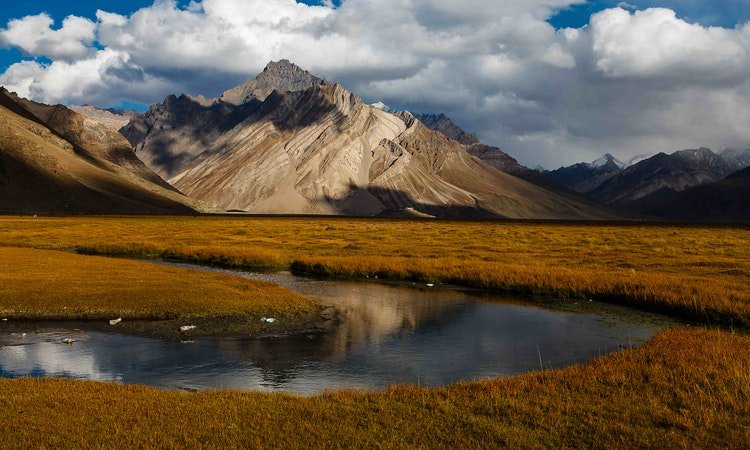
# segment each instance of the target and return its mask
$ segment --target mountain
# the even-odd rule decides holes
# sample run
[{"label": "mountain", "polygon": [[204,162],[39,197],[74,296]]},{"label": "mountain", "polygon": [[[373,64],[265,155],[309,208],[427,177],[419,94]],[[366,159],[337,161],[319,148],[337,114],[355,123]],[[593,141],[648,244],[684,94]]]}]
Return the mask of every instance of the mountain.
[{"label": "mountain", "polygon": [[518,163],[518,161],[500,149],[496,147],[483,144],[476,135],[465,131],[443,113],[435,115],[431,114],[419,114],[415,115],[422,123],[431,129],[441,133],[447,137],[464,145],[469,153],[496,168],[505,172],[516,175],[526,172],[530,170]]},{"label": "mountain", "polygon": [[750,149],[725,149],[717,153],[727,162],[731,169],[731,170],[738,171],[742,170],[750,166]]},{"label": "mountain", "polygon": [[607,203],[633,207],[639,209],[638,202],[647,197],[668,190],[679,192],[683,191],[691,187],[715,182],[723,179],[733,172],[732,167],[720,156],[708,149],[707,148],[678,151],[670,155],[661,153],[640,162],[619,172],[590,192],[591,197]]},{"label": "mountain", "polygon": [[493,167],[576,202],[583,203],[599,208],[604,208],[600,204],[543,175],[540,170],[532,170],[522,165],[514,158],[497,147],[486,145],[474,134],[467,132],[457,125],[443,113],[435,115],[431,114],[419,114],[415,116],[428,127],[443,134],[447,137],[464,145],[467,152]]},{"label": "mountain", "polygon": [[750,166],[720,181],[693,187],[681,192],[668,191],[660,193],[649,198],[647,203],[643,204],[641,208],[644,212],[676,220],[694,220],[724,222],[750,222]]},{"label": "mountain", "polygon": [[408,214],[448,217],[569,218],[614,218],[613,214],[549,191],[497,170],[469,154],[464,145],[430,129],[409,113],[392,114],[364,103],[341,86],[318,78],[286,61],[270,64],[257,78],[228,91],[217,101],[203,103],[185,95],[167,97],[162,104],[153,106],[143,117],[135,119],[122,130],[146,164],[183,192],[217,208],[258,213],[343,214],[367,216]]},{"label": "mountain", "polygon": [[131,119],[141,114],[137,112],[129,110],[107,109],[102,109],[87,105],[83,105],[81,106],[71,106],[70,109],[77,113],[102,123],[110,129],[116,132],[129,123]]},{"label": "mountain", "polygon": [[275,90],[280,92],[295,91],[302,91],[324,82],[324,81],[287,60],[282,60],[277,62],[272,62],[257,77],[223,93],[219,100],[237,106],[253,100],[264,100]]},{"label": "mountain", "polygon": [[586,194],[596,189],[605,182],[622,171],[627,166],[610,154],[607,154],[591,163],[580,163],[550,171],[544,171],[543,175],[560,184],[579,193]]},{"label": "mountain", "polygon": [[459,142],[464,145],[469,146],[481,143],[479,138],[475,134],[467,132],[458,126],[449,118],[443,113],[435,115],[433,114],[415,114],[415,117],[419,119],[423,124],[432,129],[441,133],[451,139]]},{"label": "mountain", "polygon": [[49,106],[22,99],[4,89],[0,89],[0,212],[11,213],[95,214],[160,214],[193,213],[197,203],[180,194],[150,170],[135,156],[129,143],[120,135],[98,122],[76,113],[63,106]]},{"label": "mountain", "polygon": [[392,108],[381,101],[369,105],[371,106],[381,110],[382,111],[389,113],[394,113],[398,112],[392,109]]}]

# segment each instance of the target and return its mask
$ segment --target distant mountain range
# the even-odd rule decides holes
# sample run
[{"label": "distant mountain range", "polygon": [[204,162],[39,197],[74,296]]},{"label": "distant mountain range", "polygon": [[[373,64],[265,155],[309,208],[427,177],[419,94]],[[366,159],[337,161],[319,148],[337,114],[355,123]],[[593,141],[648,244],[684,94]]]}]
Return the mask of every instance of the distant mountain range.
[{"label": "distant mountain range", "polygon": [[543,175],[560,184],[582,194],[587,194],[599,187],[602,184],[625,169],[626,165],[608,153],[605,156],[591,163],[580,163],[551,171],[543,171]]},{"label": "distant mountain range", "polygon": [[443,114],[416,114],[394,111],[381,103],[369,105],[339,85],[316,76],[285,60],[270,63],[260,75],[213,98],[173,94],[144,113],[90,107],[47,106],[22,99],[4,90],[0,94],[0,161],[0,211],[80,214],[181,213],[210,210],[258,213],[467,218],[605,219],[657,217],[692,220],[747,220],[747,190],[750,150],[725,150],[718,153],[703,148],[641,158],[626,164],[608,153],[597,160],[548,171],[529,169],[498,147],[487,145]]},{"label": "distant mountain range", "polygon": [[693,187],[681,192],[666,191],[653,196],[650,203],[645,203],[641,206],[642,210],[651,214],[678,220],[706,220],[730,222],[750,222],[750,166],[719,181]]},{"label": "distant mountain range", "polygon": [[[679,151],[671,154],[660,153],[629,166],[608,154],[593,163],[581,163],[551,171],[543,171],[544,175],[563,185],[610,205],[651,215],[672,218],[688,218],[704,220],[724,220],[729,216],[709,214],[712,208],[680,209],[700,203],[689,198],[695,194],[705,198],[707,189],[691,189],[704,186],[718,186],[714,192],[726,193],[733,187],[738,189],[745,177],[733,178],[733,182],[721,184],[728,177],[750,166],[750,150],[724,150],[716,153],[706,148]],[[720,197],[714,196],[716,201],[720,201]],[[739,212],[743,208],[733,208]],[[746,202],[750,204],[750,197]]]},{"label": "distant mountain range", "polygon": [[[705,148],[678,151],[670,155],[660,153],[650,157],[639,157],[626,164],[609,153],[590,163],[579,163],[552,171],[539,170],[531,171],[499,148],[484,145],[477,136],[462,129],[443,114],[424,114],[416,116],[426,125],[465,145],[470,153],[499,169],[562,194],[565,188],[613,208],[654,217],[675,219],[720,221],[732,219],[741,220],[744,203],[750,205],[750,197],[743,197],[743,184],[748,182],[747,177],[732,175],[750,166],[750,150],[727,149],[717,153]],[[700,202],[710,198],[719,205],[701,207]],[[729,195],[734,188],[736,195]],[[725,194],[727,202],[721,200]]]}]

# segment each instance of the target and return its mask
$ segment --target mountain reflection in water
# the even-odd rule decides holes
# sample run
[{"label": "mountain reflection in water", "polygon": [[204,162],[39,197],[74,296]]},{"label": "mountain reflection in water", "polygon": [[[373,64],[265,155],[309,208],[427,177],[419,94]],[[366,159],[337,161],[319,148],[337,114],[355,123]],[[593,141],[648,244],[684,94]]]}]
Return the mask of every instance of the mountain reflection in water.
[{"label": "mountain reflection in water", "polygon": [[[382,388],[394,383],[418,383],[433,386],[464,380],[516,374],[539,368],[539,352],[546,367],[558,367],[590,360],[594,356],[626,346],[642,343],[662,327],[652,321],[624,321],[616,314],[579,314],[548,310],[509,302],[500,298],[459,291],[384,285],[373,283],[311,280],[286,274],[263,275],[239,274],[247,277],[274,282],[305,295],[316,297],[339,311],[340,321],[324,332],[264,339],[205,338],[191,343],[170,342],[111,333],[65,330],[58,324],[45,324],[22,330],[16,325],[4,323],[0,328],[0,374],[5,377],[49,376],[116,381],[186,389],[228,388],[271,390],[310,394],[329,389],[352,388]],[[72,346],[62,344],[61,339],[71,336],[78,341]]]}]

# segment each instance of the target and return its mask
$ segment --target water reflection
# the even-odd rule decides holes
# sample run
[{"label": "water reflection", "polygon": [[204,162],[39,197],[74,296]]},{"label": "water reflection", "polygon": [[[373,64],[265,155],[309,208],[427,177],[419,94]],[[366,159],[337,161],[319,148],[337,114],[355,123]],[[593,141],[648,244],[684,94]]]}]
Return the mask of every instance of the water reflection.
[{"label": "water reflection", "polygon": [[[202,339],[192,343],[181,343],[91,331],[76,332],[51,324],[32,330],[5,322],[0,324],[0,372],[5,377],[32,376],[54,376],[139,383],[168,388],[229,388],[275,390],[308,394],[328,389],[353,388],[381,388],[394,383],[419,383],[427,385],[443,385],[456,381],[515,374],[539,368],[539,352],[546,366],[557,367],[586,361],[597,355],[646,340],[660,328],[656,325],[621,320],[617,315],[573,314],[513,304],[464,292],[387,286],[370,283],[317,281],[287,275],[245,275],[272,281],[306,295],[316,296],[341,312],[342,322],[328,332],[268,339]],[[61,343],[67,336],[78,341],[72,347]]]}]

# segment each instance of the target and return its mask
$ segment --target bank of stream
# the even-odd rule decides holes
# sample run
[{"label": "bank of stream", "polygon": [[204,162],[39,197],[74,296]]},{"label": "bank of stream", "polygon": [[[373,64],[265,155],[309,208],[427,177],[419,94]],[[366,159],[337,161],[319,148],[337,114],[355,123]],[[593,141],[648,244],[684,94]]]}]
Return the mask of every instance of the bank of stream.
[{"label": "bank of stream", "polygon": [[[584,362],[618,349],[640,346],[658,331],[679,324],[666,317],[611,305],[551,302],[544,306],[481,292],[421,284],[389,284],[355,281],[331,281],[295,276],[289,273],[261,274],[200,267],[204,270],[225,272],[247,278],[268,281],[319,301],[336,312],[313,328],[296,333],[274,333],[274,325],[283,330],[285,325],[272,321],[263,337],[193,336],[188,332],[180,334],[180,339],[163,339],[121,331],[117,325],[80,323],[0,322],[0,376],[8,378],[23,377],[60,377],[144,384],[163,388],[196,390],[222,388],[276,391],[309,394],[338,389],[378,389],[396,383],[438,386],[460,381],[512,375],[534,370],[557,368]],[[193,265],[172,264],[181,267],[197,268]]]}]

